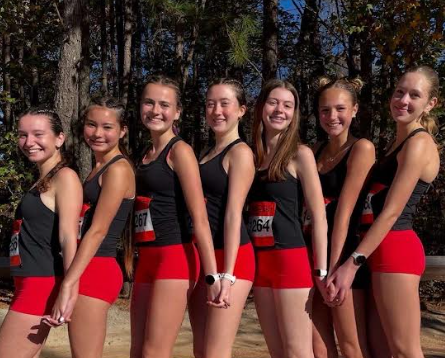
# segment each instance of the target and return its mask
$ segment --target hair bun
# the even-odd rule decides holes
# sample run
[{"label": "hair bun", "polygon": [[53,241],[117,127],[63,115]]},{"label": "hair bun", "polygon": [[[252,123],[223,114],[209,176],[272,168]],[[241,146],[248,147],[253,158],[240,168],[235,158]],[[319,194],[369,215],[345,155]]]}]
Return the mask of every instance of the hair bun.
[{"label": "hair bun", "polygon": [[354,78],[347,81],[354,87],[354,88],[357,93],[361,93],[360,92],[364,85],[364,82],[358,77]]},{"label": "hair bun", "polygon": [[316,84],[317,90],[319,90],[331,83],[334,81],[330,78],[326,76],[321,76],[323,77],[319,77]]}]

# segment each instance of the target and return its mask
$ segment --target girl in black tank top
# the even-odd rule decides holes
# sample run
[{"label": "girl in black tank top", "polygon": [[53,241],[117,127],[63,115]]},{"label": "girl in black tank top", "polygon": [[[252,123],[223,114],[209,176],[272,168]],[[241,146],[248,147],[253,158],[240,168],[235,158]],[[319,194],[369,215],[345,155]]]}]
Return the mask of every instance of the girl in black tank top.
[{"label": "girl in black tank top", "polygon": [[0,357],[35,357],[39,352],[50,330],[49,321],[56,325],[60,324],[59,317],[50,317],[55,300],[59,291],[61,281],[65,271],[69,268],[76,251],[77,223],[82,198],[81,185],[76,173],[68,167],[61,154],[61,148],[64,142],[64,135],[60,119],[54,111],[45,109],[31,109],[20,115],[18,123],[18,145],[25,156],[38,167],[40,178],[37,182],[23,197],[17,209],[10,244],[10,257],[11,273],[14,279],[15,293],[9,310],[0,327]]},{"label": "girl in black tank top", "polygon": [[95,158],[95,167],[84,183],[84,202],[79,222],[80,232],[78,250],[62,284],[62,289],[54,308],[64,318],[68,320],[75,301],[76,301],[70,325],[70,343],[73,356],[78,357],[90,356],[101,357],[105,334],[108,309],[117,298],[123,282],[122,272],[116,260],[116,246],[122,235],[133,204],[135,193],[135,180],[132,166],[123,154],[119,141],[126,133],[127,127],[124,121],[124,106],[113,98],[102,98],[97,100],[87,108],[84,117],[84,139],[92,150]]},{"label": "girl in black tank top", "polygon": [[218,79],[210,85],[206,97],[206,121],[215,134],[215,144],[200,160],[200,171],[217,262],[219,277],[222,289],[219,298],[228,309],[223,311],[205,306],[205,288],[204,277],[201,277],[193,294],[189,308],[189,312],[193,330],[195,352],[197,357],[231,357],[233,344],[243,309],[254,278],[254,255],[245,224],[242,219],[243,206],[254,175],[253,155],[249,147],[240,140],[238,130],[239,122],[246,110],[246,102],[243,87],[238,81],[227,79]]},{"label": "girl in black tank top", "polygon": [[[264,85],[255,104],[253,128],[254,151],[258,172],[249,195],[249,232],[255,246],[257,269],[254,285],[254,297],[258,315],[271,355],[278,357],[298,356],[305,357],[313,356],[312,349],[311,293],[314,282],[319,289],[326,292],[324,277],[326,273],[326,235],[327,229],[321,188],[312,151],[301,143],[298,133],[299,119],[299,99],[297,90],[288,82],[280,80],[269,80]],[[300,216],[303,196],[313,217],[314,272],[318,275],[313,280],[309,256],[303,237]]]},{"label": "girl in black tank top", "polygon": [[[203,274],[215,275],[217,271],[214,253],[199,174],[198,163],[191,147],[174,133],[175,121],[179,118],[181,110],[179,87],[175,81],[163,76],[152,76],[142,92],[140,109],[142,122],[150,132],[152,146],[145,152],[137,170],[137,193],[134,217],[134,239],[138,249],[138,261],[136,269],[131,309],[131,325],[132,331],[131,358],[140,358],[143,351],[149,350],[151,357],[167,358],[171,357],[174,342],[183,320],[188,298],[198,278],[199,272],[199,259],[188,231],[186,218],[188,210],[195,230],[196,243],[200,254]],[[217,301],[220,291],[220,284],[209,286],[203,301],[210,305],[223,306]]]},{"label": "girl in black tank top", "polygon": [[[349,80],[345,78],[331,80],[322,77],[317,95],[319,120],[321,126],[328,136],[328,140],[315,145],[315,155],[325,203],[328,226],[328,264],[330,274],[351,256],[359,244],[359,225],[365,197],[365,181],[375,160],[375,152],[373,144],[369,140],[355,138],[350,132],[350,127],[358,110],[357,97],[362,85],[359,79]],[[370,279],[366,266],[362,266],[359,271],[344,304],[338,309],[335,301],[330,309],[317,291],[314,295],[313,307],[314,335],[314,351],[316,356],[325,351],[337,352],[334,329],[337,333],[340,350],[345,357],[370,357],[367,345],[366,322],[366,289],[369,285]],[[305,215],[305,228],[310,227],[310,217]]]},{"label": "girl in black tank top", "polygon": [[[429,183],[437,176],[440,164],[437,146],[430,134],[434,134],[435,124],[429,113],[436,104],[439,86],[438,75],[430,67],[422,66],[408,70],[398,82],[390,102],[391,115],[396,122],[396,138],[390,149],[377,163],[371,178],[371,194],[367,196],[375,218],[373,223],[356,249],[357,254],[349,259],[332,274],[331,279],[339,290],[340,298],[352,281],[357,270],[356,262],[367,258],[372,274],[373,282],[372,289],[380,320],[390,348],[381,343],[386,341],[380,338],[378,346],[373,347],[374,356],[391,356],[423,357],[420,342],[420,315],[418,291],[420,277],[425,267],[425,254],[420,240],[411,228],[413,215],[417,204]],[[377,332],[374,328],[373,335]]]}]

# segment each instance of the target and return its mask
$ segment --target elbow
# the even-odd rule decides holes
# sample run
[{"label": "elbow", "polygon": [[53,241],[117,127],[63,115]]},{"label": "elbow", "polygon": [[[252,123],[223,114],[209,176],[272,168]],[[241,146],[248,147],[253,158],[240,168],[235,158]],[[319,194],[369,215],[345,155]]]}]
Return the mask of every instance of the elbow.
[{"label": "elbow", "polygon": [[90,227],[90,228],[82,239],[83,241],[86,237],[89,240],[96,242],[100,244],[103,240],[108,232],[101,228]]}]

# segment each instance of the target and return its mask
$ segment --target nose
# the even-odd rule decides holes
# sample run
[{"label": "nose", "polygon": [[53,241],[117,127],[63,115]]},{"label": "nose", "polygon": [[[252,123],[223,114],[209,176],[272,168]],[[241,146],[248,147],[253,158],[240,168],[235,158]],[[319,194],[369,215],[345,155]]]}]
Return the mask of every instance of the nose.
[{"label": "nose", "polygon": [[280,102],[278,102],[275,107],[275,108],[274,112],[281,113],[284,111],[284,104]]},{"label": "nose", "polygon": [[217,103],[216,103],[213,109],[213,111],[215,115],[219,115],[222,111],[222,107],[221,104]]},{"label": "nose", "polygon": [[338,115],[338,113],[335,109],[331,109],[328,114],[329,119],[336,119]]},{"label": "nose", "polygon": [[409,101],[410,96],[408,92],[407,92],[403,94],[404,95],[400,97],[400,101],[404,104],[407,104]]},{"label": "nose", "polygon": [[159,103],[156,102],[153,104],[152,111],[154,114],[159,114],[161,109],[161,107]]},{"label": "nose", "polygon": [[31,148],[35,142],[35,137],[32,135],[28,135],[27,134],[26,139],[23,146],[25,147],[23,148]]}]

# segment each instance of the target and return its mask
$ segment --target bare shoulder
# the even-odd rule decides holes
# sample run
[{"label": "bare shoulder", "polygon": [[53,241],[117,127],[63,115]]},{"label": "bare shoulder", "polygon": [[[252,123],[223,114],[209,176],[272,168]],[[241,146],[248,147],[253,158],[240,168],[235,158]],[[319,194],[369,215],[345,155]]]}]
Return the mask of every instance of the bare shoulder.
[{"label": "bare shoulder", "polygon": [[230,160],[230,161],[243,162],[247,162],[252,161],[253,163],[253,153],[249,146],[245,143],[241,142],[235,145],[228,151],[227,156]]},{"label": "bare shoulder", "polygon": [[313,161],[314,159],[314,154],[311,148],[310,148],[306,145],[299,145],[296,153],[295,158],[299,163],[304,163],[308,161]]},{"label": "bare shoulder", "polygon": [[173,144],[173,145],[171,149],[171,156],[172,160],[177,159],[183,159],[187,157],[191,156],[195,158],[195,155],[193,150],[191,146],[184,141],[180,140]]},{"label": "bare shoulder", "polygon": [[103,178],[107,178],[114,177],[112,178],[124,177],[128,178],[129,177],[133,177],[134,175],[134,171],[131,165],[128,160],[124,159],[121,159],[110,165],[102,175]]},{"label": "bare shoulder", "polygon": [[411,155],[415,155],[424,157],[428,157],[428,155],[433,155],[434,153],[438,153],[436,144],[431,135],[425,132],[421,132],[408,139],[401,151],[402,155],[408,153]]},{"label": "bare shoulder", "polygon": [[72,185],[80,185],[80,180],[76,172],[72,169],[68,167],[63,167],[56,173],[53,179],[55,185],[67,188],[65,187]]},{"label": "bare shoulder", "polygon": [[362,156],[368,156],[370,155],[375,156],[375,147],[373,143],[367,139],[365,138],[361,138],[354,143],[353,146],[351,150],[351,157]]}]

